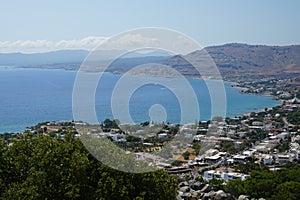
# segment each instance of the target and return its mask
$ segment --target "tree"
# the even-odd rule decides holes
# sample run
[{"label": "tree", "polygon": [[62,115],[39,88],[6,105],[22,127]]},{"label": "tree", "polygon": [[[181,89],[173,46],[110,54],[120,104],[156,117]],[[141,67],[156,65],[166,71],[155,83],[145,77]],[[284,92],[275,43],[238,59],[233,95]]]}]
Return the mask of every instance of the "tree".
[{"label": "tree", "polygon": [[237,196],[242,194],[250,196],[252,198],[280,199],[299,199],[300,175],[300,166],[294,165],[285,167],[287,168],[285,169],[274,172],[270,171],[252,171],[249,178],[248,176],[244,182],[238,179],[236,180],[229,181],[223,189],[228,192],[237,197]]},{"label": "tree", "polygon": [[116,120],[105,119],[103,123],[103,127],[106,128],[110,129],[111,128],[119,128],[118,125],[120,123],[119,120],[115,119]]},{"label": "tree", "polygon": [[224,190],[227,192],[228,192],[234,196],[237,197],[242,194],[246,194],[245,191],[244,186],[244,182],[242,180],[238,179],[236,180],[232,180],[228,181],[228,183],[224,186]]},{"label": "tree", "polygon": [[33,135],[28,133],[21,136],[10,146],[2,140],[0,140],[0,199],[101,199],[175,199],[177,188],[176,179],[172,176],[168,175],[166,171],[157,171],[145,174],[138,174],[126,173],[115,170],[104,165],[94,158],[86,149],[82,144],[81,140],[75,139],[73,134],[66,134],[64,140],[42,135]]},{"label": "tree", "polygon": [[190,155],[191,154],[187,151],[183,153],[182,155],[186,161],[187,160],[188,160]]},{"label": "tree", "polygon": [[241,163],[237,165],[236,169],[242,173],[246,173],[247,174],[255,170],[268,170],[268,167],[262,164],[252,163],[254,162],[249,162],[247,163]]},{"label": "tree", "polygon": [[281,184],[276,187],[276,193],[272,195],[271,199],[274,200],[281,199],[298,200],[300,199],[300,183],[298,182],[290,181],[292,182],[286,182]]},{"label": "tree", "polygon": [[214,116],[212,119],[212,121],[222,122],[223,121],[223,117],[219,116]]},{"label": "tree", "polygon": [[223,187],[223,182],[222,180],[213,178],[214,179],[210,180],[208,184],[209,184],[212,189],[212,190],[216,191],[225,189]]}]

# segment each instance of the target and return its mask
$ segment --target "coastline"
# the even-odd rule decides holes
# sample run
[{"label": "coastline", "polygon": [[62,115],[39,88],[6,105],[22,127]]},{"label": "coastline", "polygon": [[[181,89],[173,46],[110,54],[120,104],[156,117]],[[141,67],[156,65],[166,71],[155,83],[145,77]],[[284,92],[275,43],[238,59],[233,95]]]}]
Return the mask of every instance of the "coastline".
[{"label": "coastline", "polygon": [[[37,70],[44,70],[45,68],[44,69],[38,68],[29,68],[19,67],[15,67],[10,69],[16,70],[16,68],[19,69],[31,70],[29,69]],[[229,85],[225,86],[226,87],[230,87],[235,84],[237,84],[231,81],[224,80],[224,83]],[[69,72],[72,70],[58,69],[51,69],[47,68],[46,70],[52,71],[64,71]],[[213,79],[209,78],[205,78],[205,79],[198,77],[188,77],[188,78],[204,80],[212,80],[213,82]],[[36,124],[27,124],[22,130],[18,131],[12,131],[15,132],[23,132],[26,128],[26,127],[30,126],[34,126]],[[256,113],[261,111],[265,108],[257,109],[254,107],[252,108],[256,110],[254,111]],[[236,115],[241,116],[242,116],[248,113],[249,112],[242,112],[239,114]],[[228,117],[232,118],[234,117],[233,115],[235,114],[228,114]],[[3,133],[8,132],[12,132],[9,130],[5,130],[3,129]],[[254,95],[261,96],[265,96],[267,95],[256,94]],[[241,90],[241,88],[233,87],[234,89]],[[246,93],[242,93],[241,91],[241,95],[243,95]],[[282,102],[279,101],[277,102],[282,104]],[[52,118],[52,120],[55,120],[55,118]],[[6,68],[4,69],[8,69],[10,68]],[[17,121],[16,124],[18,124]],[[41,122],[43,121],[42,119]],[[0,130],[1,131],[2,133],[2,130]],[[250,109],[252,109],[251,107]],[[236,112],[235,110],[234,112]],[[17,125],[16,127],[18,127]]]},{"label": "coastline", "polygon": [[[279,105],[276,105],[278,106],[282,106],[283,105],[283,101],[279,99],[279,98],[274,95],[262,93],[246,93],[242,91],[247,90],[249,90],[249,88],[245,87],[238,86],[239,84],[238,82],[226,81],[231,84],[231,87],[239,90],[241,94],[245,94],[254,95],[262,96],[271,97],[278,102]],[[258,109],[258,111],[252,112],[245,112],[247,113],[242,114],[242,116],[250,116],[251,114],[252,113],[256,113],[256,114],[258,113],[265,112],[265,108],[260,108],[262,109]],[[270,107],[266,107],[268,110],[273,108],[276,107],[276,106],[272,106]]]}]

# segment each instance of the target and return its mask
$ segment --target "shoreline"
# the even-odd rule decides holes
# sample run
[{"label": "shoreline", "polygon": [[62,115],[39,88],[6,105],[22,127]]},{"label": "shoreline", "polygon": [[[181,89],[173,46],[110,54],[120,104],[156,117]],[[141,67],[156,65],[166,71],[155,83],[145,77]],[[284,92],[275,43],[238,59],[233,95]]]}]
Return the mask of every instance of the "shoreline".
[{"label": "shoreline", "polygon": [[[27,70],[31,69],[36,70],[56,70],[54,71],[60,70],[70,72],[75,70],[58,69],[44,68],[36,68],[18,67],[11,67],[4,66],[3,70],[4,69],[7,70],[11,69],[15,70],[16,69],[23,69]],[[233,88],[239,90],[240,94],[242,95],[247,93],[240,92],[244,89],[248,89],[243,87],[239,87],[233,86],[239,83],[227,80],[221,80],[225,83],[226,83],[230,84],[228,86]],[[23,132],[25,131],[27,127],[34,126],[37,124],[33,124],[31,125],[26,125],[22,130],[18,131],[4,131],[0,130],[0,134],[6,133],[10,133]],[[272,95],[254,94],[252,95],[263,96],[270,96],[274,98],[278,103],[278,105],[272,106],[267,108],[271,108],[282,105],[283,102],[275,98],[276,97]],[[213,80],[211,81],[215,80],[210,78],[194,77],[187,77],[187,78],[204,80]],[[253,112],[258,113],[264,111],[264,108],[249,108],[252,109],[257,109],[253,111]],[[252,112],[240,112],[242,113],[235,115],[238,116],[244,116]],[[229,113],[227,115],[229,118],[234,118],[234,116]],[[115,73],[107,72],[113,74]],[[41,120],[39,123],[42,122]],[[224,87],[226,87],[225,84]],[[248,93],[251,94],[253,93]]]},{"label": "shoreline", "polygon": [[246,94],[262,96],[268,97],[272,97],[272,99],[277,101],[278,103],[278,105],[276,106],[267,107],[259,109],[257,110],[259,111],[251,112],[247,112],[241,115],[242,116],[250,116],[252,112],[257,114],[263,112],[265,112],[265,108],[269,109],[268,110],[278,106],[283,106],[283,101],[279,99],[275,96],[270,94],[258,93],[247,93],[243,92],[243,90],[247,90],[250,88],[238,86],[239,84],[238,82],[234,82],[230,81],[228,82],[232,84],[231,87],[236,89],[240,91],[241,94]]}]

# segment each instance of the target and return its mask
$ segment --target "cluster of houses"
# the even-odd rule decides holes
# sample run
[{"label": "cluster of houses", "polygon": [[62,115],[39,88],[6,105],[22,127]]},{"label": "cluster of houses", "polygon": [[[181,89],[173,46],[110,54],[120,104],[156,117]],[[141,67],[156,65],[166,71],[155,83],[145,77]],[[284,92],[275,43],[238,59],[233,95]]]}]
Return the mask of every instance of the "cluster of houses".
[{"label": "cluster of houses", "polygon": [[[234,172],[210,170],[212,168],[216,168],[224,166],[234,168],[238,163],[257,162],[269,166],[273,169],[284,165],[289,162],[300,163],[300,130],[291,129],[294,125],[289,123],[283,114],[300,108],[300,101],[297,97],[292,98],[285,91],[276,91],[276,95],[281,95],[280,98],[288,99],[280,108],[281,112],[275,113],[271,109],[267,109],[264,116],[252,115],[246,115],[242,117],[230,119],[230,122],[223,120],[212,120],[208,123],[207,121],[203,121],[198,124],[189,124],[181,125],[180,133],[183,134],[185,139],[201,144],[201,149],[199,155],[195,155],[193,159],[186,162],[179,166],[180,170],[172,169],[172,165],[157,156],[143,152],[136,153],[137,159],[153,160],[157,166],[167,169],[171,172],[181,172],[185,170],[190,171],[195,168],[208,169],[203,175],[205,180],[210,180],[214,177],[225,181],[232,180],[239,178],[243,180],[247,175]],[[121,133],[119,129],[110,129],[108,133],[98,129],[92,129],[87,132],[97,138],[101,138],[106,137],[117,143],[123,143],[127,142],[125,134]],[[85,126],[86,124],[82,122],[63,121],[45,123],[41,128],[47,133],[61,129],[67,124],[72,123],[79,126]],[[145,146],[154,146],[154,143],[144,141],[143,135],[145,134],[143,130],[136,130],[130,133],[142,138],[140,142]],[[238,151],[233,154],[222,150],[221,143],[231,143]],[[152,135],[163,141],[164,140],[172,139],[167,129],[158,133]],[[249,144],[251,134],[261,133],[262,132],[266,134]],[[263,91],[270,91],[275,92],[274,88],[268,87],[261,87],[257,84],[255,88],[259,87]],[[284,149],[280,148],[283,143],[289,144]],[[174,124],[168,124],[169,128],[177,125]],[[79,138],[81,136],[77,133],[75,137]],[[185,147],[189,148],[192,147],[188,145]]]},{"label": "cluster of houses", "polygon": [[[294,97],[293,90],[292,88],[287,88],[289,87],[293,87],[289,84],[291,80],[287,79],[277,80],[279,79],[271,79],[265,78],[267,79],[263,79],[260,81],[255,81],[243,82],[236,85],[237,86],[243,88],[241,92],[248,93],[253,93],[258,94],[271,95],[275,96],[279,99],[286,100],[292,99]],[[292,86],[297,88],[297,85]]]},{"label": "cluster of houses", "polygon": [[224,171],[213,170],[209,170],[204,172],[203,177],[204,180],[209,181],[213,179],[221,179],[226,182],[228,182],[230,180],[234,180],[238,179],[245,180],[248,175],[240,173]]}]

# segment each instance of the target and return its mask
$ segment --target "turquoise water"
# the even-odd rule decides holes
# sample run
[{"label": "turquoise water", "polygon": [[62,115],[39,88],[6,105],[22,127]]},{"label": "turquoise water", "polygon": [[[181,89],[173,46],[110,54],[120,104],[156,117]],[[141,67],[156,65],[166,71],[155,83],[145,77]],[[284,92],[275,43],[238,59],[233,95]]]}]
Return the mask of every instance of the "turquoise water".
[{"label": "turquoise water", "polygon": [[[56,120],[73,119],[72,108],[72,94],[74,81],[77,73],[73,71],[57,70],[48,70],[13,68],[0,67],[0,133],[22,131],[28,126],[36,125],[39,122]],[[159,104],[164,107],[166,114],[166,121],[173,123],[179,123],[181,114],[179,101],[176,97],[168,88],[155,84],[147,84],[134,92],[131,97],[128,105],[131,117],[136,123],[150,120],[148,112],[152,105]],[[231,117],[238,116],[247,112],[257,111],[266,107],[274,107],[279,103],[270,97],[245,94],[240,94],[238,89],[232,88],[229,83],[225,83],[227,98],[227,116]],[[99,123],[106,118],[114,118],[111,109],[111,96],[115,85],[119,79],[120,75],[105,73],[98,86],[95,100],[96,104],[95,107]],[[198,119],[206,120],[211,118],[211,104],[205,81],[198,79],[188,79],[197,96],[201,114]],[[184,122],[195,122],[195,119],[187,116]],[[124,103],[122,98],[117,99],[119,105]],[[176,89],[180,90],[185,90],[185,87]]]}]

